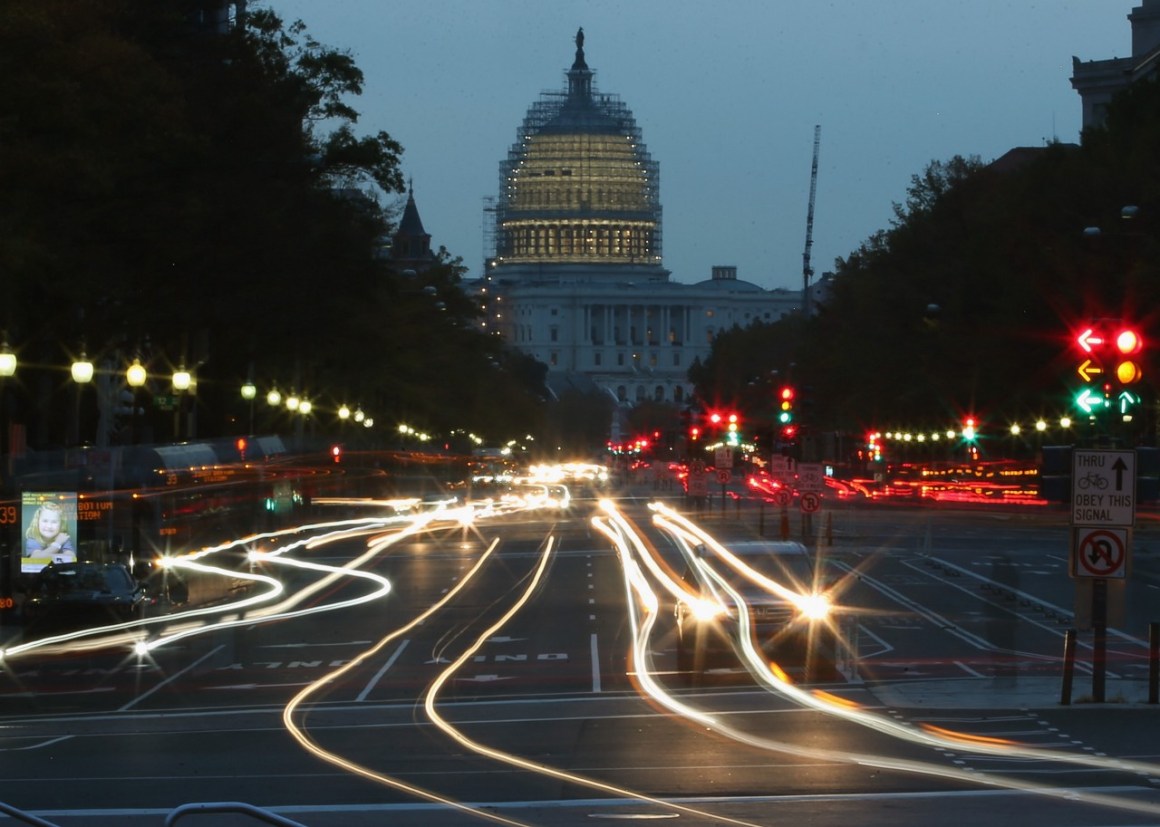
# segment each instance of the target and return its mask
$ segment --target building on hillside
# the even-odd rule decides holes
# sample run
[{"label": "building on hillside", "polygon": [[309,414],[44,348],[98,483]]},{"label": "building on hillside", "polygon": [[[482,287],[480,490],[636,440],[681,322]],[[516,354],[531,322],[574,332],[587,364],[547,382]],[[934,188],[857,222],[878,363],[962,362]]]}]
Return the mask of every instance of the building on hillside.
[{"label": "building on hillside", "polygon": [[1141,79],[1157,77],[1160,64],[1160,0],[1143,0],[1127,17],[1131,24],[1131,57],[1085,61],[1073,56],[1072,85],[1080,95],[1082,103],[1082,128],[1103,125],[1107,107],[1114,95]]},{"label": "building on hillside", "polygon": [[514,347],[548,365],[551,389],[595,386],[626,407],[648,400],[682,405],[689,401],[691,386],[686,373],[695,360],[709,355],[715,335],[732,327],[774,321],[801,310],[801,290],[767,290],[738,278],[735,266],[714,267],[709,278],[693,283],[672,282],[662,259],[662,217],[659,164],[650,156],[630,109],[615,95],[598,92],[585,58],[583,29],[576,34],[575,58],[562,91],[545,91],[529,110],[500,169],[500,189],[490,213],[494,216],[494,252],[477,287],[490,328]]}]

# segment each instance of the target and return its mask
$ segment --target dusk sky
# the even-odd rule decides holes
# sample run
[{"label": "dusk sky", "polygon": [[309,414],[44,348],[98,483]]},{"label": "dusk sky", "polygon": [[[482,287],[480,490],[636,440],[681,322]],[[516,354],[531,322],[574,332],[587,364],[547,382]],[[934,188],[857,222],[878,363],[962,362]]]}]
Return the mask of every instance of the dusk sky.
[{"label": "dusk sky", "polygon": [[713,265],[735,265],[739,278],[769,288],[800,289],[815,123],[822,128],[811,263],[819,276],[889,223],[911,180],[931,162],[964,155],[991,161],[1013,147],[1079,141],[1081,100],[1070,84],[1073,54],[1085,61],[1131,54],[1130,12],[1140,0],[727,0],[718,3],[684,0],[433,0],[421,3],[380,0],[253,0],[252,7],[271,6],[287,24],[300,18],[316,41],[351,53],[366,76],[364,94],[351,102],[363,114],[355,128],[362,134],[385,130],[404,146],[403,173],[411,179],[426,231],[478,276],[484,259],[484,198],[497,196],[501,164],[529,107],[542,91],[564,89],[578,27],[584,27],[586,56],[598,92],[617,95],[632,111],[653,159],[660,164],[664,264],[679,283],[708,279]]}]

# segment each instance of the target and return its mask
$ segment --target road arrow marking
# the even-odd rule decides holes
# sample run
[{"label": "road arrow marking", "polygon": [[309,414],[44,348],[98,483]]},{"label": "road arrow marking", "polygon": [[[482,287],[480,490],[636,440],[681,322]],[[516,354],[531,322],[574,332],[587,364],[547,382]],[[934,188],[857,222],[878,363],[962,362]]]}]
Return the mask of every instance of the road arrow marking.
[{"label": "road arrow marking", "polygon": [[373,643],[369,640],[360,640],[356,641],[321,643],[301,643],[267,644],[258,648],[291,649],[322,647],[353,646],[364,646]]},{"label": "road arrow marking", "polygon": [[460,680],[468,682],[477,682],[481,683],[486,682],[492,682],[511,679],[510,677],[502,677],[496,674],[488,674],[484,675],[479,675],[468,678],[461,678]]}]

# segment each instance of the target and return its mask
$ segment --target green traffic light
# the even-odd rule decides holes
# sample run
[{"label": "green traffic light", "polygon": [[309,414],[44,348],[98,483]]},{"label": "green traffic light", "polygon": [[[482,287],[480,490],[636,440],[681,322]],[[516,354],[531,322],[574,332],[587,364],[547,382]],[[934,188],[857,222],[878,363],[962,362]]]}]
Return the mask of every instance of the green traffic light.
[{"label": "green traffic light", "polygon": [[1110,403],[1104,390],[1096,386],[1086,386],[1078,390],[1073,400],[1075,407],[1086,414],[1095,414],[1109,407]]},{"label": "green traffic light", "polygon": [[792,414],[788,411],[782,411],[778,416],[778,421],[782,424],[789,424],[792,420]]}]

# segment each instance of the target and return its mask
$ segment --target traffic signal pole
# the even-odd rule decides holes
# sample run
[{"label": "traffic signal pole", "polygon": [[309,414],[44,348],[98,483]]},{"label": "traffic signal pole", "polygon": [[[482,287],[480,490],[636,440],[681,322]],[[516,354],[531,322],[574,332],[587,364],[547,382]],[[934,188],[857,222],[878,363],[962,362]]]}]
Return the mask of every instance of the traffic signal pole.
[{"label": "traffic signal pole", "polygon": [[1094,702],[1101,703],[1105,701],[1107,653],[1107,578],[1095,578],[1092,583],[1092,615],[1093,637],[1092,666],[1092,697]]}]

